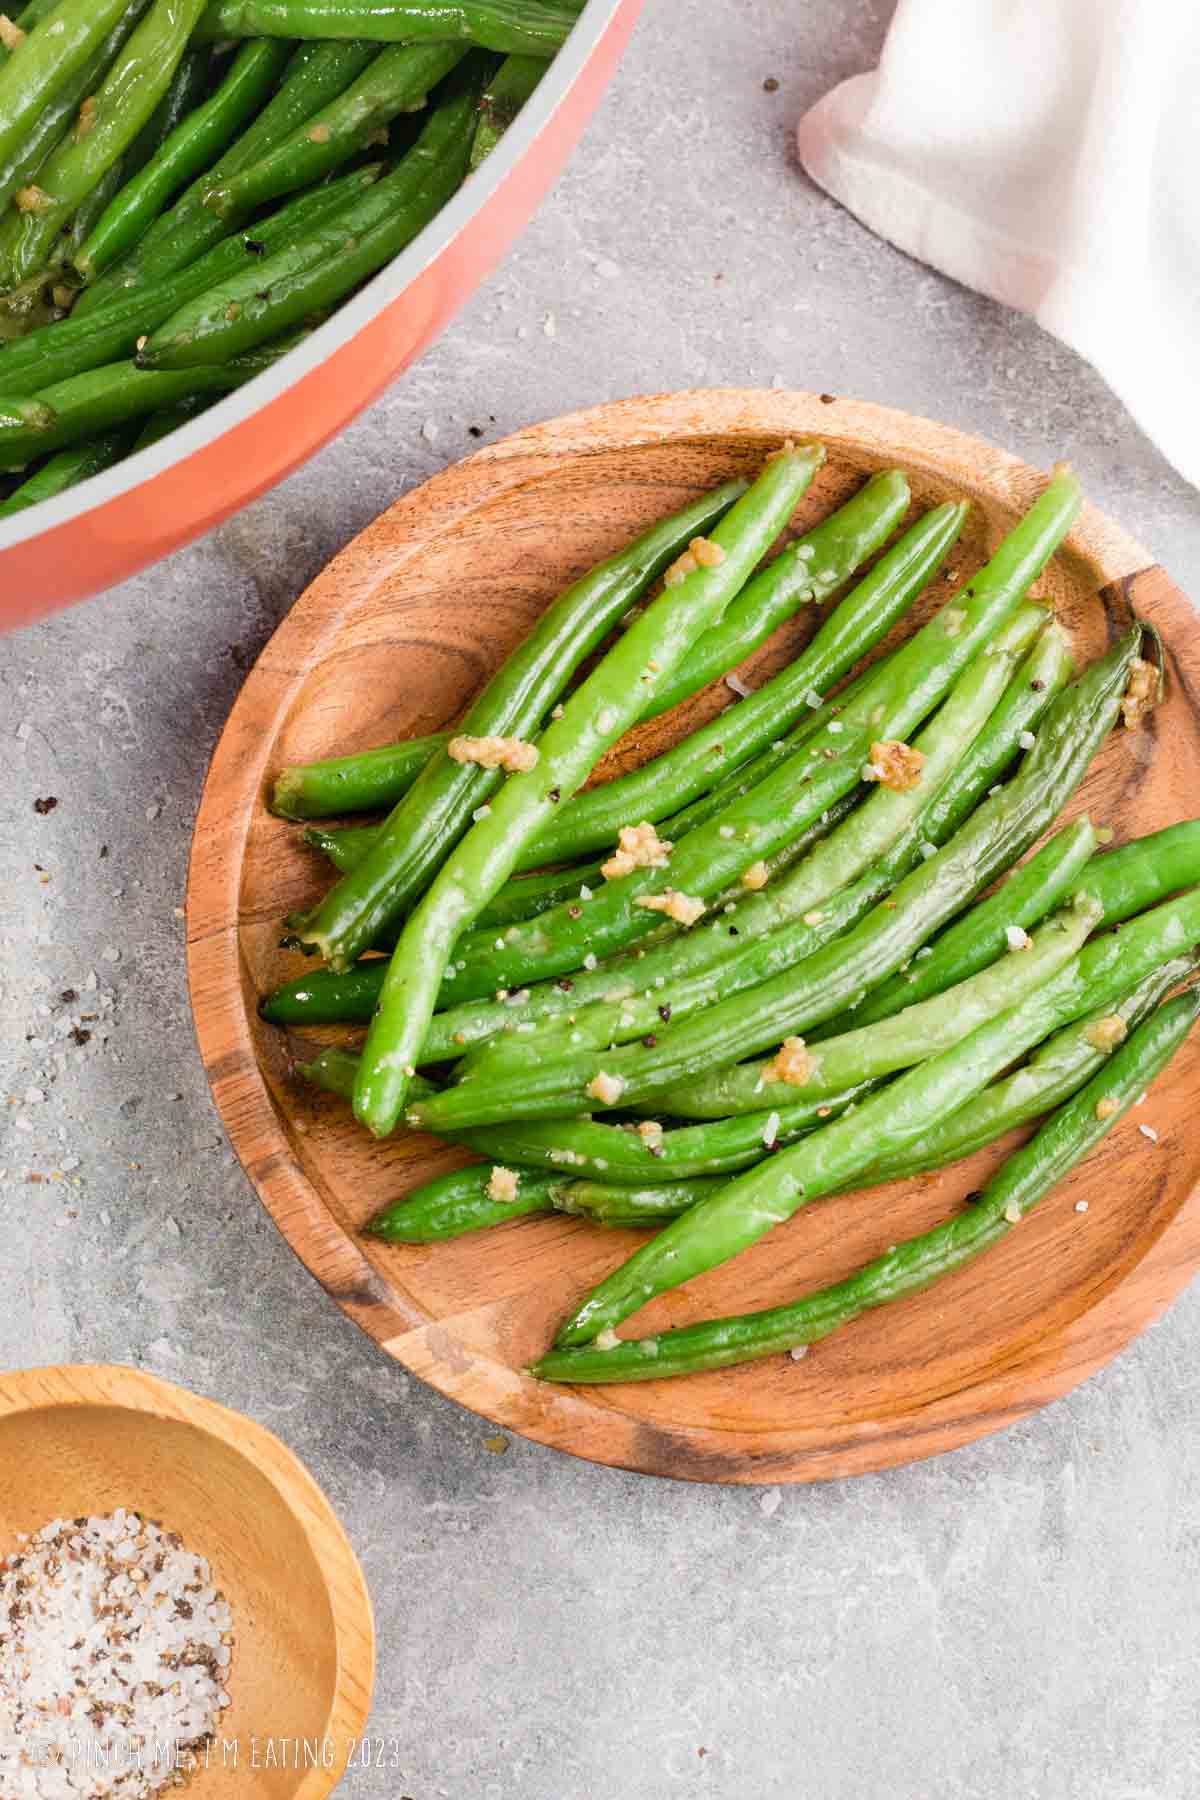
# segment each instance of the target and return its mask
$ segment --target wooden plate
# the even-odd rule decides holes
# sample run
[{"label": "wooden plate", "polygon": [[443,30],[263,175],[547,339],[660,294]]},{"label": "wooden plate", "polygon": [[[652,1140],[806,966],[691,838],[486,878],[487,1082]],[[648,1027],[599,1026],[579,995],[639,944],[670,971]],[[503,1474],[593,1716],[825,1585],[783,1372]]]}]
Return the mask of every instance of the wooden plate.
[{"label": "wooden plate", "polygon": [[[454,1163],[456,1154],[412,1133],[376,1146],[354,1127],[344,1106],[308,1091],[290,1072],[295,1043],[256,1020],[255,996],[297,970],[300,959],[277,948],[281,916],[315,897],[327,877],[298,832],[265,811],[264,784],[278,766],[429,731],[450,720],[564,584],[648,523],[724,477],[753,471],[782,436],[820,436],[830,456],[797,517],[801,525],[829,509],[874,468],[898,463],[909,472],[917,507],[964,495],[976,503],[952,572],[969,573],[1040,488],[1045,477],[989,444],[911,415],[823,396],[732,390],[628,400],[533,427],[481,452],[407,496],[346,548],[299,600],[251,672],[216,751],[195,829],[188,902],[190,980],[200,1045],[217,1104],[242,1162],[287,1240],[342,1308],[407,1368],[498,1424],[593,1460],[689,1479],[745,1482],[817,1479],[879,1468],[957,1446],[1025,1415],[1102,1366],[1170,1301],[1200,1262],[1200,1138],[1185,1125],[1200,1066],[1200,1043],[1192,1044],[1097,1154],[1000,1248],[925,1294],[871,1315],[795,1362],[786,1357],[686,1380],[573,1390],[536,1383],[521,1372],[576,1297],[628,1254],[637,1239],[566,1218],[533,1218],[439,1247],[380,1247],[355,1234],[378,1206]],[[1145,732],[1113,734],[1076,801],[1127,838],[1188,816],[1200,787],[1199,660],[1190,605],[1134,541],[1090,507],[1044,578],[1086,661],[1122,631],[1132,606],[1161,629],[1169,650],[1169,696]],[[951,1212],[999,1157],[988,1151],[941,1175],[820,1203],[745,1256],[645,1309],[646,1330],[771,1304],[835,1277]],[[626,744],[614,768],[658,750],[683,728],[675,714]],[[795,652],[803,625],[760,652],[750,678]],[[732,698],[720,687],[693,702],[688,725]],[[1156,1145],[1137,1131],[1141,1120],[1160,1132]]]}]

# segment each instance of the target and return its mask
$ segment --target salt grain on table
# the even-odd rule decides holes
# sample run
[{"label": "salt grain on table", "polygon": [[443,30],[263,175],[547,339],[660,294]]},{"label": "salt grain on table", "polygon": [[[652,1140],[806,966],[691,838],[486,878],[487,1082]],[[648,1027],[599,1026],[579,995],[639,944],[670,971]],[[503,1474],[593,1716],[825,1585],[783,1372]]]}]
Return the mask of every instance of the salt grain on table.
[{"label": "salt grain on table", "polygon": [[[178,1537],[122,1508],[110,1515],[51,1521],[0,1563],[0,1792],[6,1800],[66,1800],[75,1795],[139,1800],[175,1783],[188,1758],[213,1732],[230,1700],[225,1688],[233,1641],[231,1609],[213,1585],[209,1564],[186,1549]],[[155,1761],[153,1745],[169,1746],[170,1754]],[[135,1746],[140,1738],[148,1746],[139,1759]]]}]

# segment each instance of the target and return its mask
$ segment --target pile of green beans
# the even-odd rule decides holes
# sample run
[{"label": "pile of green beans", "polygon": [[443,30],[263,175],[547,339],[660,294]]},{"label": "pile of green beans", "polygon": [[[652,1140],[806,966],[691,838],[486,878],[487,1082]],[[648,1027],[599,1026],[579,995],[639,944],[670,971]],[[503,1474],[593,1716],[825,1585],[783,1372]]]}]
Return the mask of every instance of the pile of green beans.
[{"label": "pile of green beans", "polygon": [[[269,365],[397,255],[423,229],[497,144],[574,25],[579,8],[572,0],[385,0],[366,6],[343,0],[271,0],[260,6],[213,7],[204,0],[37,0],[18,11],[9,49],[0,52],[0,519],[21,514],[162,437],[202,406]],[[394,768],[387,804],[400,797]]]},{"label": "pile of green beans", "polygon": [[[284,1028],[366,1025],[364,1043],[297,1047],[297,1072],[385,1137],[401,1120],[481,1159],[384,1206],[366,1229],[385,1243],[430,1243],[548,1212],[653,1234],[578,1304],[534,1372],[546,1380],[621,1381],[723,1366],[808,1342],[985,1251],[1080,1157],[1182,1040],[1199,1003],[1169,997],[1200,968],[1200,820],[1117,846],[1085,812],[1055,825],[1149,669],[1138,622],[1079,673],[1064,628],[1029,590],[1071,527],[1081,501],[1073,475],[1061,468],[987,561],[893,648],[877,649],[938,570],[963,526],[965,508],[951,504],[912,520],[903,473],[885,470],[760,567],[821,464],[820,447],[786,445],[748,488],[716,490],[578,578],[489,682],[458,730],[278,771],[272,805],[281,818],[328,821],[392,807],[386,821],[307,826],[306,836],[339,876],[310,912],[287,920],[300,947],[324,959],[262,999],[263,1017]],[[824,1197],[937,1170],[1058,1109],[967,1215],[894,1250],[850,1281],[763,1314],[699,1323],[651,1339],[618,1339],[617,1327],[649,1301],[736,1257]],[[621,733],[735,667],[793,613],[838,595],[807,644],[776,676],[643,767],[586,785]],[[455,740],[491,740],[521,755],[507,780]]]}]

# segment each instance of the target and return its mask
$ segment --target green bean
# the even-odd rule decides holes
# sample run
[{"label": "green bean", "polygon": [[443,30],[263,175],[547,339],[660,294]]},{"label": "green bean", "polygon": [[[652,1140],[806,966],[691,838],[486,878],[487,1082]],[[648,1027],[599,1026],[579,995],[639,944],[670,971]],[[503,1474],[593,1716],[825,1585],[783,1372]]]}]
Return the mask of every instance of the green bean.
[{"label": "green bean", "polygon": [[[721,775],[778,737],[902,616],[948,551],[962,526],[962,509],[945,508],[922,519],[845,598],[798,657],[762,687],[650,763],[574,797],[522,857],[522,866],[562,860],[614,844],[622,824],[660,820],[717,783]],[[737,647],[740,629],[766,634],[814,588],[807,551],[815,547],[832,591],[885,539],[904,510],[908,492],[877,478],[834,515],[785,550],[746,586],[702,646],[704,657],[689,656],[681,691],[689,693],[709,680],[714,661],[719,672],[745,653]],[[671,684],[678,699],[681,681]]]},{"label": "green bean", "polygon": [[[294,338],[224,365],[181,371],[144,372],[127,362],[112,364],[55,384],[30,401],[10,401],[0,397],[0,468],[19,468],[32,457],[53,452],[146,415],[194,394],[219,394],[230,391],[268,367],[299,340]],[[42,425],[18,417],[23,407],[49,418]]]},{"label": "green bean", "polygon": [[[294,820],[320,819],[349,812],[377,810],[401,800],[435,752],[444,751],[453,733],[441,732],[362,752],[283,768],[275,778],[270,803],[273,813]],[[5,365],[0,351],[0,375]]]},{"label": "green bean", "polygon": [[[406,742],[282,771],[277,780],[271,809],[288,818],[319,818],[346,812],[374,810],[403,798],[413,778],[413,761],[421,753],[424,760],[449,740],[449,733],[413,741],[413,750]],[[947,505],[923,516],[901,542],[911,557],[904,570],[915,593],[920,584],[929,579],[960,529],[966,507]],[[879,640],[908,603],[899,572],[891,597],[896,607],[895,613],[882,606],[878,615],[870,616],[865,605],[860,612],[841,614],[851,646],[857,640],[863,651]],[[571,800],[563,814],[593,803],[590,791]],[[882,562],[868,579],[879,600],[883,581],[878,575]],[[822,687],[837,677],[818,666],[813,672]],[[652,789],[644,795],[645,806],[658,804]],[[895,568],[901,546],[888,553]],[[859,588],[846,601],[847,609],[855,603]]]},{"label": "green bean", "polygon": [[31,133],[36,132],[39,117],[76,74],[85,70],[120,23],[128,0],[62,0],[51,15],[44,16],[0,66],[0,168],[21,152]]},{"label": "green bean", "polygon": [[550,1352],[530,1371],[543,1378],[571,1382],[654,1379],[732,1365],[817,1342],[869,1310],[920,1291],[968,1263],[1014,1229],[1070,1170],[1116,1125],[1169,1062],[1191,1030],[1200,1009],[1200,996],[1194,991],[1167,1002],[1142,1024],[1104,1068],[1003,1164],[974,1205],[956,1217],[894,1248],[846,1279],[787,1304],[740,1317],[708,1321],[647,1339],[621,1342],[615,1347]]},{"label": "green bean", "polygon": [[118,53],[150,4],[150,0],[132,0],[91,56],[57,87],[7,152],[0,152],[0,213],[9,206],[17,191],[31,184],[52,151],[77,124],[82,102],[96,90]]},{"label": "green bean", "polygon": [[[934,943],[928,957],[875,989],[855,1011],[815,1033],[814,1040],[854,1024],[859,1027],[886,1018],[964,978],[1004,951],[1006,925],[1026,927],[1044,914],[1042,868],[1056,898],[1082,861],[1051,861],[1051,852],[1084,822],[1076,821],[1005,882],[995,894],[945,931]],[[1180,889],[1200,883],[1200,822],[1190,821],[1138,839],[1087,863],[1086,884],[1103,908],[1102,924],[1110,925],[1121,922]]]},{"label": "green bean", "polygon": [[[495,674],[463,718],[461,735],[468,737],[533,734],[581,661],[598,645],[611,627],[696,533],[721,517],[741,488],[725,486],[656,525],[573,583],[543,614],[532,632]],[[334,887],[309,919],[303,933],[335,967],[346,967],[419,892],[469,823],[472,813],[499,790],[500,774],[443,755],[432,760],[382,827],[379,842],[366,861]],[[816,470],[815,452],[803,465],[807,476]]]},{"label": "green bean", "polygon": [[8,496],[0,506],[0,518],[11,517],[44,500],[52,498],[105,469],[120,459],[129,449],[129,436],[127,432],[114,431],[62,451],[52,457]]},{"label": "green bean", "polygon": [[125,158],[128,180],[139,173],[178,127],[206,98],[212,65],[212,53],[207,49],[188,49],[184,54],[167,89],[147,121],[130,145]]},{"label": "green bean", "polygon": [[[1084,1017],[1051,1036],[1014,1072],[992,1083],[950,1117],[936,1122],[922,1138],[888,1163],[872,1162],[851,1186],[867,1186],[932,1172],[968,1156],[1058,1106],[1104,1065],[1117,1043],[1158,1005],[1169,991],[1196,973],[1195,960],[1178,957],[1155,969],[1116,1003]],[[655,1170],[669,1178],[653,1200],[644,1191],[639,1202],[640,1219],[616,1197],[606,1198],[598,1183],[585,1197],[576,1193],[574,1211],[605,1210],[611,1216],[622,1215],[625,1223],[662,1223],[687,1207],[686,1195],[672,1211],[670,1175],[720,1174],[761,1159],[769,1115],[759,1114],[662,1133],[662,1157]],[[470,1146],[505,1163],[545,1163],[537,1137],[526,1147],[516,1126],[469,1134]],[[559,1121],[526,1127],[528,1133],[557,1134],[562,1164],[561,1145],[574,1143],[577,1130],[630,1142],[630,1133],[589,1121],[586,1126]],[[645,1156],[626,1150],[605,1179],[611,1188],[621,1181],[645,1181]],[[741,1162],[732,1160],[736,1127],[741,1133]],[[785,1143],[786,1113],[780,1110],[777,1142]],[[535,1151],[522,1158],[518,1147]],[[713,1155],[708,1134],[716,1134]]]},{"label": "green bean", "polygon": [[689,834],[666,868],[643,870],[610,883],[579,919],[562,909],[505,932],[499,949],[488,933],[473,933],[458,946],[454,994],[464,999],[579,967],[586,953],[604,957],[650,929],[647,899],[670,888],[694,898],[705,898],[806,825],[853,785],[875,739],[903,735],[931,711],[965,663],[1019,606],[1022,593],[1064,535],[1079,506],[1078,486],[1069,474],[1061,472],[987,565],[959,595],[888,660],[822,734],[823,742],[798,749],[740,799]]},{"label": "green bean", "polygon": [[168,199],[189,180],[207,170],[215,157],[247,119],[253,116],[277,83],[290,48],[284,42],[262,40],[243,47],[217,90],[180,121],[159,149],[111,200],[74,259],[80,274],[89,282],[132,248],[158,216]]},{"label": "green bean", "polygon": [[[500,987],[512,988],[578,968],[589,954],[604,959],[647,933],[654,924],[653,907],[666,904],[672,891],[699,906],[793,838],[858,784],[876,739],[903,738],[937,702],[967,656],[941,615],[903,650],[885,668],[883,685],[875,689],[881,721],[864,729],[848,714],[831,721],[819,743],[800,747],[772,773],[676,844],[667,860],[610,881],[583,907],[560,906],[523,925],[510,926],[497,940],[486,930],[475,930],[460,940],[451,991],[456,998],[469,999]],[[968,650],[976,649],[982,629],[978,621],[1002,616],[1017,602],[987,594],[971,621]],[[925,663],[920,675],[909,681],[913,647]],[[1029,630],[1032,607],[1017,621],[1021,631]]]},{"label": "green bean", "polygon": [[266,155],[354,81],[377,53],[372,46],[357,43],[304,45],[292,55],[278,92],[210,171],[198,177],[168,211],[149,228],[131,251],[101,275],[75,304],[74,319],[85,317],[129,289],[141,290],[188,267],[226,235],[229,226],[203,204],[205,196],[213,184],[234,175]]},{"label": "green bean", "polygon": [[281,248],[335,214],[379,179],[379,164],[364,167],[300,197],[254,225],[252,237],[236,232],[187,268],[148,289],[118,295],[93,312],[33,331],[19,340],[0,346],[0,392],[7,396],[32,393],[131,354],[140,338],[190,299],[242,268]]},{"label": "green bean", "polygon": [[[924,760],[914,785],[902,791],[879,786],[846,821],[819,841],[787,878],[783,907],[793,923],[764,940],[753,933],[742,939],[745,919],[723,914],[717,931],[707,938],[709,954],[700,964],[689,958],[688,979],[677,970],[669,988],[670,1012],[677,1021],[714,1000],[756,984],[817,947],[810,926],[826,921],[810,916],[892,848],[929,803],[1003,695],[1015,665],[1041,624],[1040,609],[1031,606],[1019,612],[1002,634],[970,663],[913,747]],[[460,1078],[495,1078],[501,1068],[519,1068],[586,1044],[599,1049],[657,1031],[662,992],[646,985],[639,970],[641,992],[589,1005],[553,1030],[492,1040],[467,1061]],[[725,934],[731,931],[738,943],[730,944]]]},{"label": "green bean", "polygon": [[536,88],[548,65],[544,57],[509,54],[486,86],[481,99],[479,119],[472,146],[470,161],[471,170],[477,168],[496,146]]},{"label": "green bean", "polygon": [[1114,720],[1141,637],[1140,627],[1054,701],[1045,715],[1036,748],[1012,783],[987,799],[940,851],[907,874],[887,899],[841,937],[778,974],[656,1034],[656,1044],[606,1053],[598,1072],[595,1051],[546,1060],[535,1074],[526,1071],[519,1094],[509,1094],[504,1113],[495,1113],[502,1084],[467,1083],[413,1109],[410,1121],[435,1130],[487,1122],[490,1117],[517,1117],[585,1109],[599,1073],[627,1104],[656,1094],[658,1105],[685,1116],[708,1116],[714,1103],[708,1096],[714,1062],[729,1064],[833,1016],[879,983],[1038,837],[1076,787],[1093,753]]},{"label": "green bean", "polygon": [[324,225],[254,267],[246,268],[185,305],[158,329],[138,353],[139,367],[186,368],[239,355],[309,317],[315,310],[330,308],[394,257],[440,210],[464,179],[478,88],[469,71],[466,79],[454,83],[431,111],[417,142],[390,175]]},{"label": "green bean", "polygon": [[428,94],[462,59],[463,51],[455,45],[427,44],[389,48],[377,56],[353,84],[268,153],[248,167],[209,185],[203,204],[228,224],[247,220],[258,207],[284,193],[310,186],[366,146],[395,115],[422,107]]},{"label": "green bean", "polygon": [[908,1071],[857,1108],[763,1165],[727,1184],[714,1198],[683,1215],[602,1284],[569,1321],[557,1340],[561,1344],[583,1342],[617,1323],[652,1297],[736,1255],[802,1206],[848,1182],[873,1165],[885,1164],[917,1142],[929,1128],[967,1102],[1008,1065],[1053,1030],[1088,1012],[1110,1006],[1154,968],[1195,945],[1200,935],[1200,890],[1141,916],[1119,934],[1092,942],[1037,992],[977,1027],[968,1037]]},{"label": "green bean", "polygon": [[[839,508],[793,541],[732,600],[719,624],[700,639],[672,681],[662,685],[647,716],[657,716],[739,665],[802,605],[818,605],[833,596],[853,573],[877,551],[903,519],[912,495],[902,470],[888,469],[877,472]],[[881,566],[866,579],[822,631],[821,649],[812,660],[809,687],[826,687],[878,642],[934,573],[960,532],[968,507],[947,503],[920,518]]]},{"label": "green bean", "polygon": [[132,447],[131,455],[152,446],[191,420],[212,403],[212,396],[191,395],[150,415],[141,429]]},{"label": "green bean", "polygon": [[[654,985],[660,964],[658,959],[669,941],[674,950],[695,948],[701,935],[694,932],[678,937],[666,932],[662,941],[567,980],[540,984],[530,989],[518,1012],[506,1003],[495,1002],[451,1008],[434,1016],[422,1053],[423,1063],[458,1058],[466,1046],[484,1041],[498,1032],[567,1011],[601,996],[615,982],[619,985],[636,966],[646,985]],[[260,1015],[274,1023],[288,1025],[365,1022],[372,1017],[386,971],[386,959],[371,956],[343,973],[321,967],[277,988],[260,1002]],[[773,918],[778,890],[769,890],[741,901],[740,905],[756,909],[747,916],[757,925]],[[520,886],[537,877],[521,877],[507,883],[488,907],[498,907]],[[816,839],[825,826],[819,826],[792,846],[799,855]]]},{"label": "green bean", "polygon": [[205,0],[157,0],[124,46],[96,94],[85,103],[76,132],[53,153],[39,173],[36,190],[25,190],[28,199],[20,212],[0,226],[0,259],[18,282],[44,266],[58,232],[144,125],[170,82]]},{"label": "green bean", "polygon": [[[502,1032],[525,1034],[539,1021],[555,1019],[598,1000],[625,999],[640,991],[658,990],[660,1023],[671,1020],[675,984],[721,958],[732,926],[748,941],[793,926],[792,959],[809,955],[859,922],[927,853],[925,813],[860,880],[821,906],[819,919],[810,925],[797,902],[801,888],[774,879],[774,862],[767,860],[773,876],[764,892],[741,891],[731,911],[713,909],[710,924],[683,931],[677,929],[591,970],[522,990],[528,998],[460,1004],[435,1015],[420,1058],[426,1062],[457,1057],[465,1047],[484,1042]],[[279,1023],[316,1024],[369,1019],[386,971],[382,960],[372,960],[343,976],[323,969],[279,989],[262,1004],[262,1015]],[[800,859],[853,809],[851,796],[834,807],[777,860],[780,869]]]},{"label": "green bean", "polygon": [[[764,892],[750,895],[742,888],[731,912],[713,910],[710,924],[684,932],[676,928],[649,947],[643,945],[590,971],[576,972],[571,978],[532,986],[519,1006],[491,1001],[452,1006],[434,1016],[422,1053],[422,1061],[444,1060],[501,1032],[527,1033],[532,1023],[574,1012],[590,1002],[658,988],[660,1021],[670,1020],[673,985],[714,959],[705,935],[719,939],[724,949],[731,927],[750,940],[790,924],[796,928],[795,956],[808,955],[859,922],[928,852],[926,811],[866,876],[822,906],[819,922],[809,926],[796,904],[797,891],[790,882],[775,882],[773,859],[767,860],[773,876]],[[278,990],[263,1005],[264,1016],[282,1023],[324,1023],[369,1018],[385,972],[383,963],[360,964],[362,976],[321,971]],[[796,840],[778,863],[782,868],[790,857],[797,861],[854,807],[850,795]],[[1057,629],[1051,626],[1042,638],[1054,637],[1056,659],[1070,666]],[[983,728],[985,737],[993,733],[994,719]],[[1051,699],[1048,688],[1041,696],[1044,707]]]},{"label": "green bean", "polygon": [[381,1210],[364,1229],[368,1234],[394,1242],[433,1242],[462,1235],[465,1231],[487,1227],[550,1209],[550,1195],[556,1178],[521,1173],[515,1200],[495,1200],[487,1192],[491,1171],[476,1164],[428,1182],[414,1194]]},{"label": "green bean", "polygon": [[[460,935],[512,874],[524,846],[544,824],[563,793],[572,794],[673,673],[701,633],[715,622],[792,513],[819,460],[819,452],[789,446],[769,460],[760,477],[714,529],[703,560],[690,555],[691,571],[680,574],[626,631],[564,704],[563,714],[541,735],[535,767],[515,775],[497,791],[489,812],[450,855],[408,922],[390,964],[364,1050],[355,1095],[355,1114],[379,1137],[393,1130],[404,1104],[407,1078],[423,1042],[450,956]],[[343,935],[333,956],[327,934],[317,942],[336,966],[349,949]],[[380,853],[376,852],[349,881],[357,881]]]},{"label": "green bean", "polygon": [[392,43],[453,40],[501,52],[550,57],[561,47],[578,16],[579,6],[556,0],[214,0],[203,18],[198,35],[209,40],[277,35],[301,38],[360,38]]}]

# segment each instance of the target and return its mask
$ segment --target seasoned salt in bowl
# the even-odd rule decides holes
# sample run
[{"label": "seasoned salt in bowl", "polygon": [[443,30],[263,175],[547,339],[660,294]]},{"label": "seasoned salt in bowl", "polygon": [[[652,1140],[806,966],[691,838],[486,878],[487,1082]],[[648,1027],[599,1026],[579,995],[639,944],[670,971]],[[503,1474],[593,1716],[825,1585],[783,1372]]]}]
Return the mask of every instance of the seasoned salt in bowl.
[{"label": "seasoned salt in bowl", "polygon": [[243,1416],[129,1367],[83,1365],[41,1368],[0,1375],[0,1557],[28,1548],[19,1539],[51,1522],[110,1515],[122,1507],[158,1524],[211,1566],[213,1584],[232,1611],[232,1660],[227,1676],[230,1700],[207,1756],[186,1784],[199,1800],[318,1800],[334,1790],[358,1746],[369,1708],[374,1669],[374,1629],[369,1596],[355,1554],[328,1502],[298,1459],[275,1436]]}]

